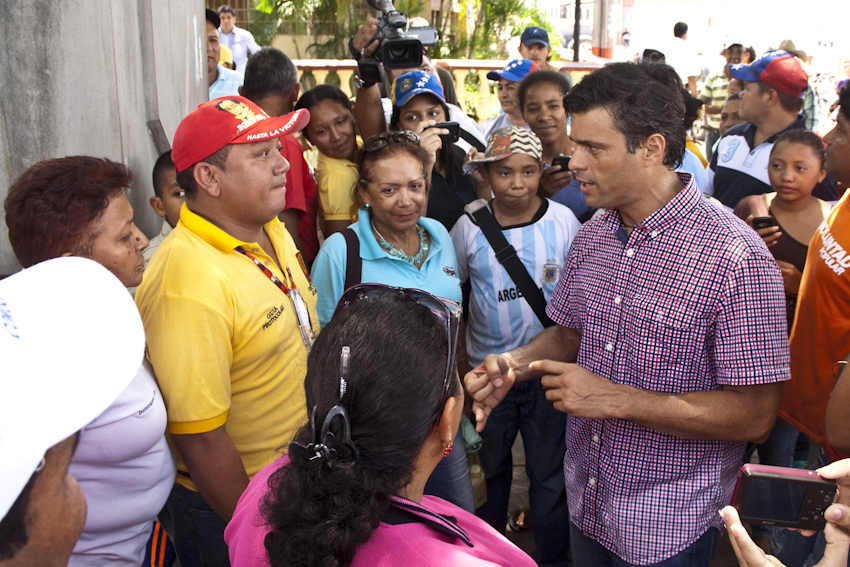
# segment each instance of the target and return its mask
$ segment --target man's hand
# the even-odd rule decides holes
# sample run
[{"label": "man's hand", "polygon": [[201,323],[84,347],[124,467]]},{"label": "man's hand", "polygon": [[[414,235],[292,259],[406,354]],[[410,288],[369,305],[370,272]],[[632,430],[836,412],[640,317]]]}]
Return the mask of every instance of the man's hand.
[{"label": "man's hand", "polygon": [[798,268],[790,263],[777,260],[777,263],[780,267],[784,283],[784,286],[786,293],[795,294],[799,292],[802,276],[802,274]]},{"label": "man's hand", "polygon": [[473,400],[472,410],[476,420],[476,429],[479,433],[484,429],[487,419],[494,408],[501,402],[516,380],[515,371],[511,368],[508,358],[503,355],[490,354],[486,357],[483,363],[466,374],[464,378],[464,386],[467,392]]},{"label": "man's hand", "polygon": [[569,170],[561,171],[561,166],[557,165],[546,168],[542,174],[539,183],[539,194],[543,197],[550,198],[557,192],[564,187],[569,184],[572,179],[572,175]]},{"label": "man's hand", "polygon": [[591,419],[606,419],[614,417],[614,403],[623,388],[575,364],[558,362],[550,360],[542,360],[529,363],[529,371],[544,373],[540,383],[546,390],[546,398],[554,403],[555,409],[579,417]]},{"label": "man's hand", "polygon": [[369,17],[366,22],[358,27],[358,31],[352,39],[352,45],[365,56],[371,56],[378,47],[380,43],[378,39],[372,39],[377,32],[378,20],[373,17]]}]

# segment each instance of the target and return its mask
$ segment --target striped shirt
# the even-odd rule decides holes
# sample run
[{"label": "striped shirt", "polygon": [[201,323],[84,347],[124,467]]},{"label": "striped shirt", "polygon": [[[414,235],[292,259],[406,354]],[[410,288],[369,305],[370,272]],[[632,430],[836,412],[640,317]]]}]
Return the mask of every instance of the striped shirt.
[{"label": "striped shirt", "polygon": [[[577,235],[547,311],[556,323],[578,330],[582,336],[577,364],[616,383],[669,394],[716,390],[725,385],[744,386],[784,381],[790,378],[783,284],[779,269],[760,237],[734,215],[702,199],[689,174],[678,174],[687,186],[669,203],[637,225],[628,237],[616,209],[590,220]],[[567,449],[564,463],[570,518],[582,532],[630,563],[644,565],[664,560],[687,548],[710,528],[723,525],[717,511],[729,502],[745,443],[684,439],[618,419],[594,420],[568,416],[566,434]]]},{"label": "striped shirt", "polygon": [[[506,351],[526,344],[543,330],[543,326],[503,266],[496,260],[495,253],[479,227],[467,216],[462,216],[452,230],[451,234],[457,256],[458,275],[462,283],[469,280],[472,288],[469,319],[466,334],[467,348],[470,362],[474,367],[481,363],[487,354]],[[581,225],[569,208],[544,198],[540,208],[530,223],[502,228],[502,234],[514,248],[527,271],[548,301],[554,290],[570,244]]]},{"label": "striped shirt", "polygon": [[[708,105],[722,107],[725,103],[727,96],[728,86],[730,79],[725,73],[725,67],[710,74],[706,80],[699,98]],[[716,114],[706,114],[709,127],[715,130],[719,129],[721,118],[720,112]]]}]

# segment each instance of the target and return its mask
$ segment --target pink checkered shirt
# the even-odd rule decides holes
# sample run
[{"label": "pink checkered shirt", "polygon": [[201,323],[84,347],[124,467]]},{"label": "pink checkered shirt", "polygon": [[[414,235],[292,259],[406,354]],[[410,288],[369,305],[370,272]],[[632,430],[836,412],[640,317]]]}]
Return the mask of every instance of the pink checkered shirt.
[{"label": "pink checkered shirt", "polygon": [[[616,209],[589,221],[574,239],[566,265],[546,311],[557,324],[579,330],[582,338],[577,364],[616,383],[666,393],[716,390],[725,385],[755,385],[790,379],[783,282],[777,265],[759,236],[735,216],[704,200],[688,174],[678,174],[686,187],[667,205],[637,225],[628,238]],[[728,504],[744,449],[744,443],[684,439],[617,419],[593,420],[569,416],[566,432],[565,476],[571,519],[581,531],[631,564],[646,565],[664,560],[687,548],[712,526],[721,527],[718,509]]]}]

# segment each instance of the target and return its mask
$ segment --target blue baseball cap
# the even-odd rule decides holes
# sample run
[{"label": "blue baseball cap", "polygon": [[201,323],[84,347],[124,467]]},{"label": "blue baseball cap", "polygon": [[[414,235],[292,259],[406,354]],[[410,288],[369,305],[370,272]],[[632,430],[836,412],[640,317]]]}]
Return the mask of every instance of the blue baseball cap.
[{"label": "blue baseball cap", "polygon": [[529,46],[535,44],[542,44],[549,48],[549,37],[547,31],[540,26],[528,26],[523,32],[521,36],[521,43],[526,46]]},{"label": "blue baseball cap", "polygon": [[494,81],[501,79],[513,82],[521,82],[530,72],[540,70],[539,66],[531,60],[525,59],[518,59],[508,63],[502,71],[491,71],[487,74],[487,78]]},{"label": "blue baseball cap", "polygon": [[446,103],[442,87],[435,76],[423,71],[415,70],[397,77],[392,86],[392,98],[394,107],[402,107],[411,99],[417,95],[425,93],[434,95],[444,104]]},{"label": "blue baseball cap", "polygon": [[750,64],[738,64],[730,65],[728,72],[732,77],[745,82],[762,82],[777,91],[791,97],[802,98],[808,84],[808,76],[801,63],[794,55],[782,50],[772,50],[767,52]]}]

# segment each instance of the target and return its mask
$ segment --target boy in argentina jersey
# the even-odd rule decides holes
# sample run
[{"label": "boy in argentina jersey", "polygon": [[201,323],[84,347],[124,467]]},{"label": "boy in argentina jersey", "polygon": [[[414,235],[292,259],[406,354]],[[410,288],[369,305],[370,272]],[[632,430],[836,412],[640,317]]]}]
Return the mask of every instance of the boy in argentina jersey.
[{"label": "boy in argentina jersey", "polygon": [[[476,513],[500,532],[505,530],[512,473],[511,448],[518,432],[522,434],[530,482],[529,495],[533,531],[537,545],[533,558],[540,563],[568,565],[569,528],[563,472],[565,413],[555,411],[538,379],[514,386],[508,396],[492,413],[482,434],[483,444],[480,455],[486,478],[488,501]],[[581,225],[569,208],[537,195],[538,184],[543,168],[541,143],[535,134],[523,128],[511,127],[496,130],[490,138],[484,158],[470,161],[464,166],[470,171],[476,169],[490,185],[495,197],[489,207],[508,242],[514,247],[525,268],[548,301],[554,289],[571,242]],[[462,282],[470,281],[472,290],[466,332],[466,344],[471,367],[479,365],[488,353],[505,351],[525,344],[543,330],[543,326],[504,267],[499,263],[486,237],[469,216],[460,217],[451,234],[457,255],[459,276]]]}]

